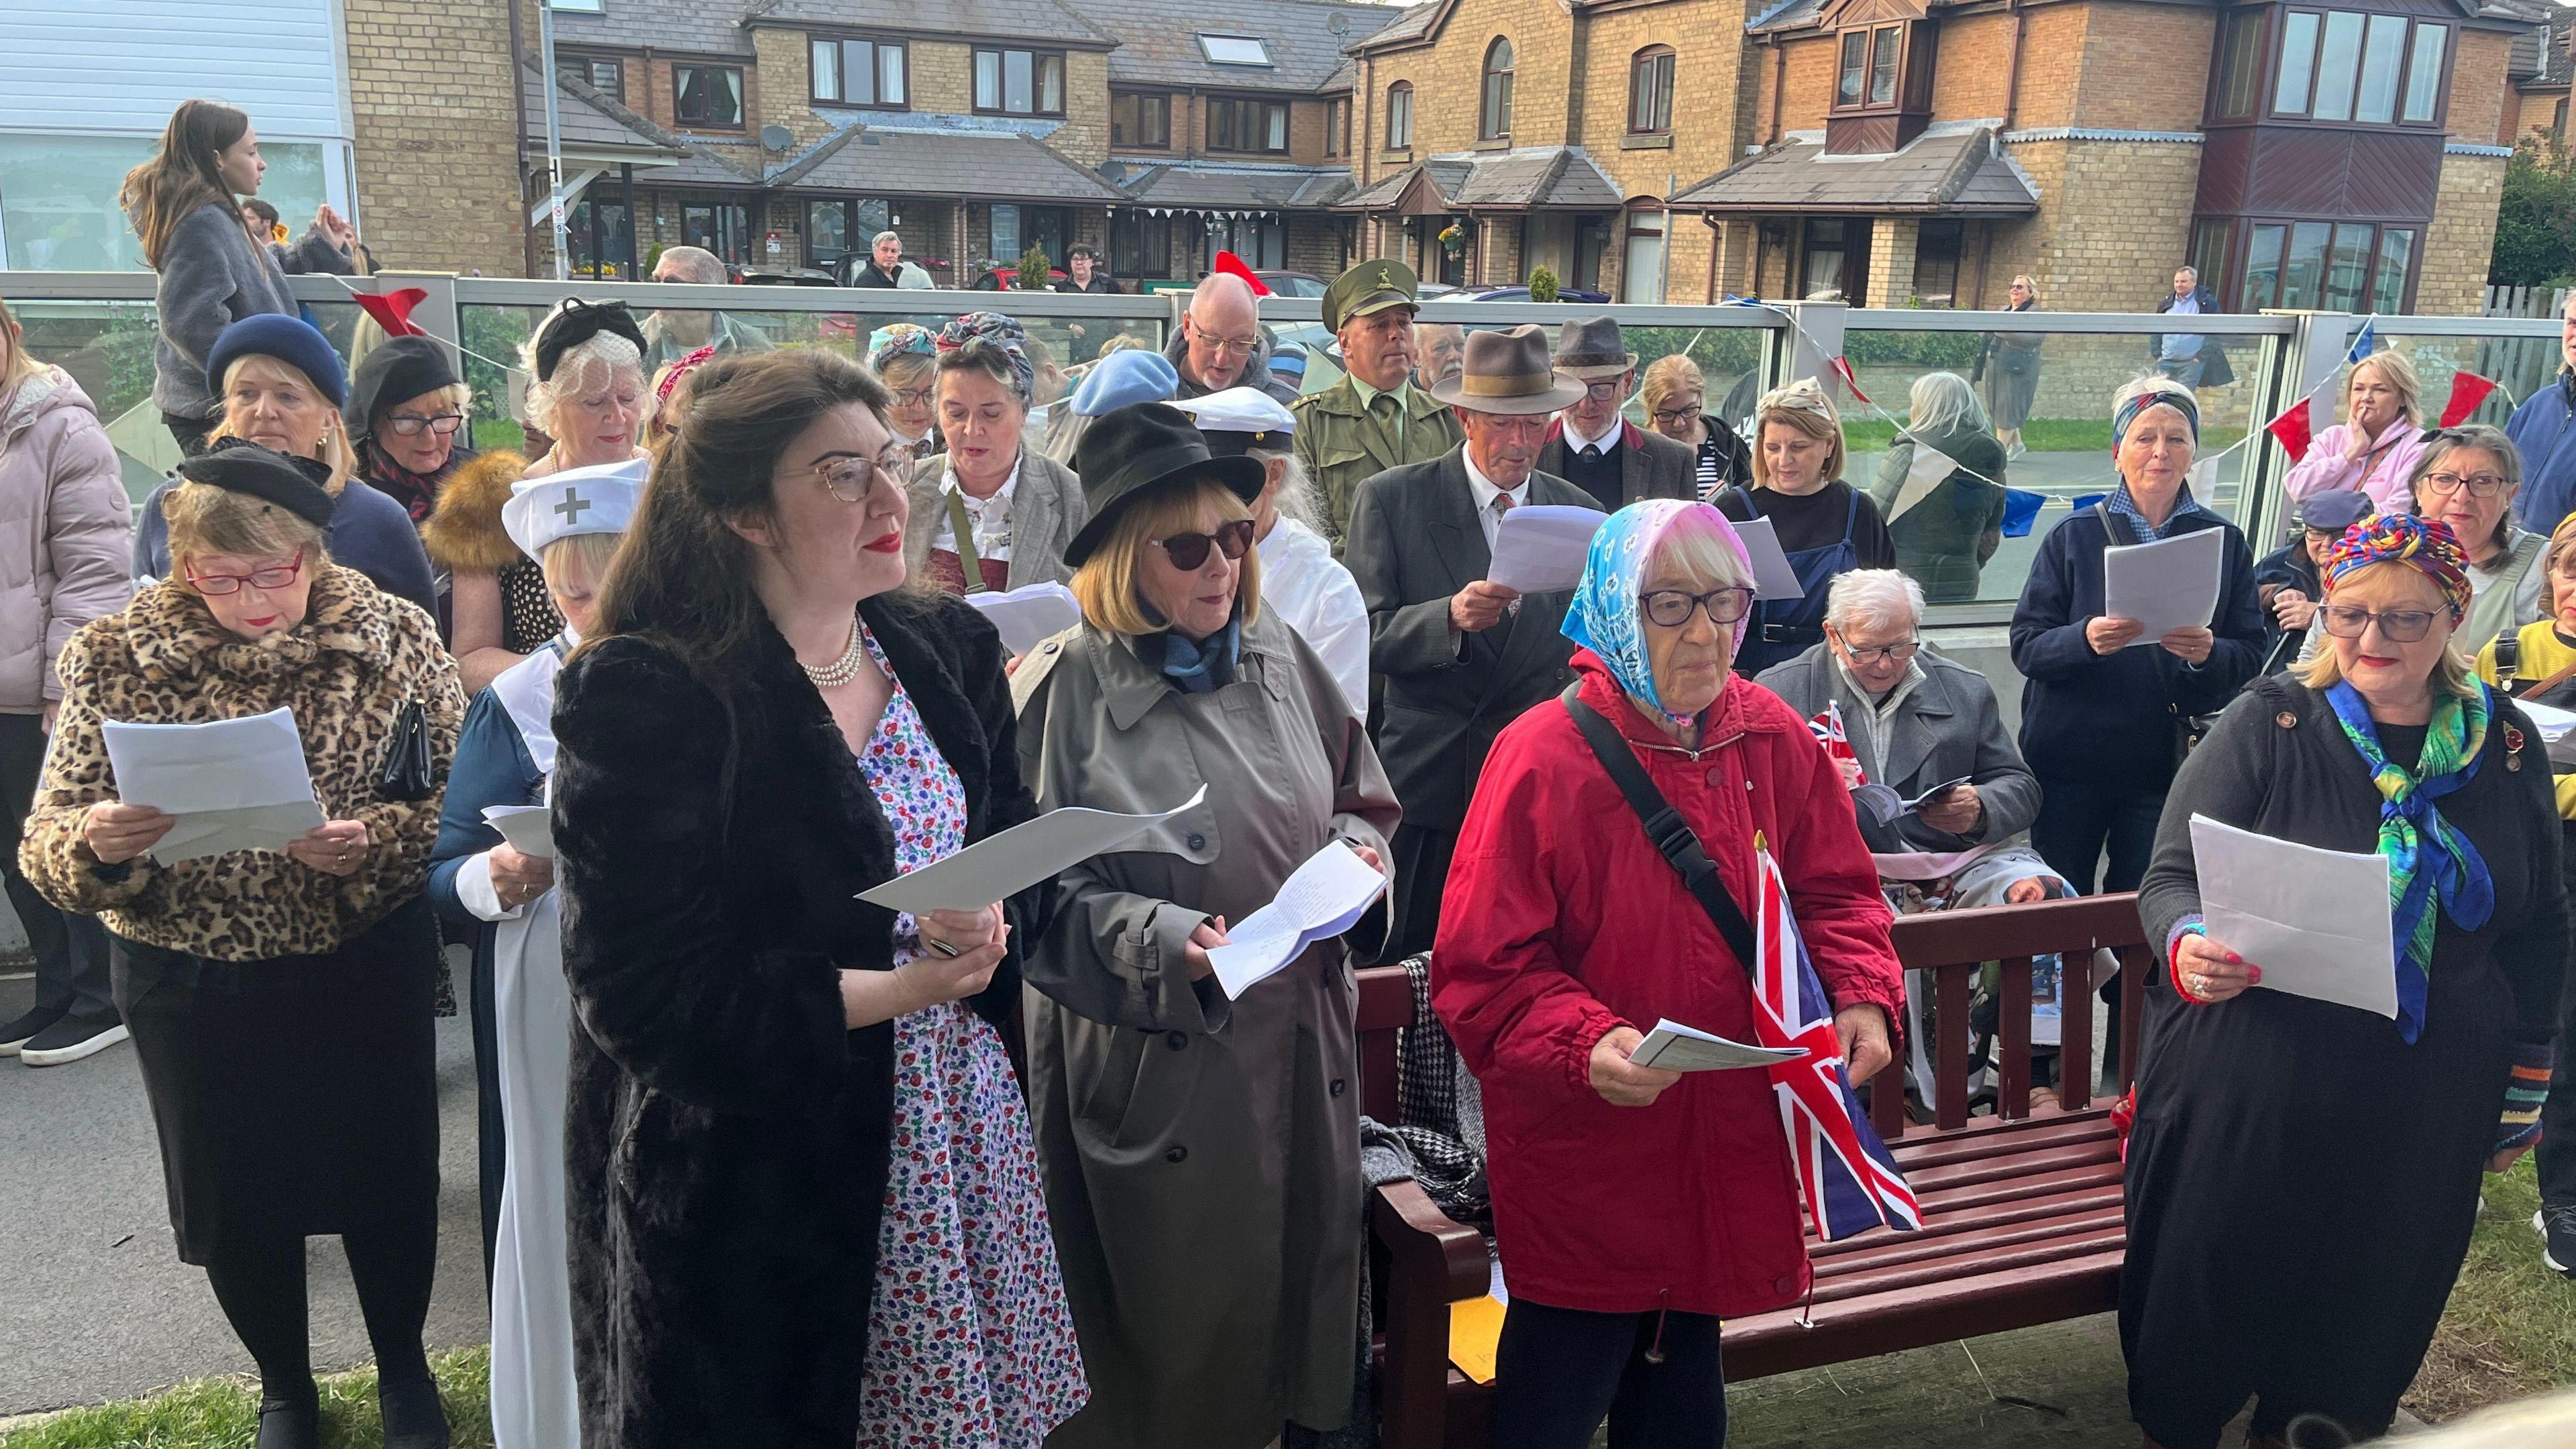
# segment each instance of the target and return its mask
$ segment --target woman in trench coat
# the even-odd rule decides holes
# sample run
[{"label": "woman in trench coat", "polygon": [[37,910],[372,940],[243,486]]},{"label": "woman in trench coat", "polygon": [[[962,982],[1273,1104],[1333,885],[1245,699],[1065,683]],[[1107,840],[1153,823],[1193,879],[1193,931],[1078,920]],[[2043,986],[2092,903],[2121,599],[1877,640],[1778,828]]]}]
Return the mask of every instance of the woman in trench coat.
[{"label": "woman in trench coat", "polygon": [[1313,854],[1339,841],[1378,866],[1399,818],[1393,790],[1326,664],[1282,621],[1261,607],[1248,504],[1264,481],[1257,461],[1213,458],[1182,412],[1144,403],[1095,419],[1076,452],[1091,517],[1065,550],[1086,623],[1038,647],[1014,674],[1022,768],[1041,805],[1160,812],[1205,789],[1207,798],[1131,850],[1101,856],[1059,877],[1056,916],[1024,960],[1028,1084],[1059,1257],[1092,1390],[1090,1405],[1049,1439],[1053,1449],[1260,1449],[1292,1422],[1321,1430],[1341,1426],[1351,1402],[1359,1272],[1358,1082],[1351,952],[1371,954],[1384,937],[1382,904],[1344,940],[1322,941],[1230,1003],[1205,954]]}]

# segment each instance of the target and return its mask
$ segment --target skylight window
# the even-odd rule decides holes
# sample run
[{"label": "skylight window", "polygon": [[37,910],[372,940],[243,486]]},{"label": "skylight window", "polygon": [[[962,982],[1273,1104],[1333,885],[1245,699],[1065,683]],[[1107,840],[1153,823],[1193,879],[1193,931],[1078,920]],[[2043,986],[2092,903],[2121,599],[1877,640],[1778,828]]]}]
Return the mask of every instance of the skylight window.
[{"label": "skylight window", "polygon": [[1272,63],[1263,40],[1255,37],[1202,34],[1197,37],[1207,61],[1213,64],[1255,67],[1270,67]]}]

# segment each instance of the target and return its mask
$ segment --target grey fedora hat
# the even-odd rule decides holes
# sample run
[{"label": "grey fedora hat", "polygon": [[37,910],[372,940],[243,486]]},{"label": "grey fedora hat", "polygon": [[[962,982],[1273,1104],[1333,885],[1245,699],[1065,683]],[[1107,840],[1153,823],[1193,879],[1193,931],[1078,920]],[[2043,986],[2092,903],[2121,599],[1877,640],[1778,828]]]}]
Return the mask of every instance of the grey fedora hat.
[{"label": "grey fedora hat", "polygon": [[1610,316],[1567,322],[1562,328],[1553,363],[1555,370],[1568,376],[1587,379],[1617,377],[1637,367],[1639,355],[1626,349],[1620,324]]},{"label": "grey fedora hat", "polygon": [[1479,331],[1468,335],[1461,374],[1430,387],[1436,401],[1477,412],[1512,415],[1558,412],[1585,397],[1584,384],[1560,379],[1548,360],[1544,330],[1533,323],[1508,329]]}]

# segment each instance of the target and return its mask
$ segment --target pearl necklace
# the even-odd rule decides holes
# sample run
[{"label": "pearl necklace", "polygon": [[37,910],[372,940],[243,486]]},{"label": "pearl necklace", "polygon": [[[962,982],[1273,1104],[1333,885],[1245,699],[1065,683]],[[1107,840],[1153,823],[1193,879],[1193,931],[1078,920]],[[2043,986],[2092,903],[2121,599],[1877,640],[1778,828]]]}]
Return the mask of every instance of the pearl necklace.
[{"label": "pearl necklace", "polygon": [[858,620],[854,615],[847,646],[840,656],[829,664],[820,667],[804,664],[800,659],[799,666],[818,690],[828,690],[846,685],[856,678],[866,661]]}]

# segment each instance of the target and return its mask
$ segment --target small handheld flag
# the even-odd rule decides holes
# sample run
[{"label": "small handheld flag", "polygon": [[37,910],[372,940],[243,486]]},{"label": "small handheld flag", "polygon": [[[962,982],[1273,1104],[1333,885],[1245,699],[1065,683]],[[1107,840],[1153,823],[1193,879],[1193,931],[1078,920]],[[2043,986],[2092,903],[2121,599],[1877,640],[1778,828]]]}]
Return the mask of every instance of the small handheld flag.
[{"label": "small handheld flag", "polygon": [[[1857,762],[1857,755],[1850,743],[1845,723],[1840,713],[1838,701],[1829,700],[1825,710],[1810,720],[1809,725],[1829,759],[1837,761],[1849,760]],[[1864,770],[1857,783],[1868,784]]]}]

